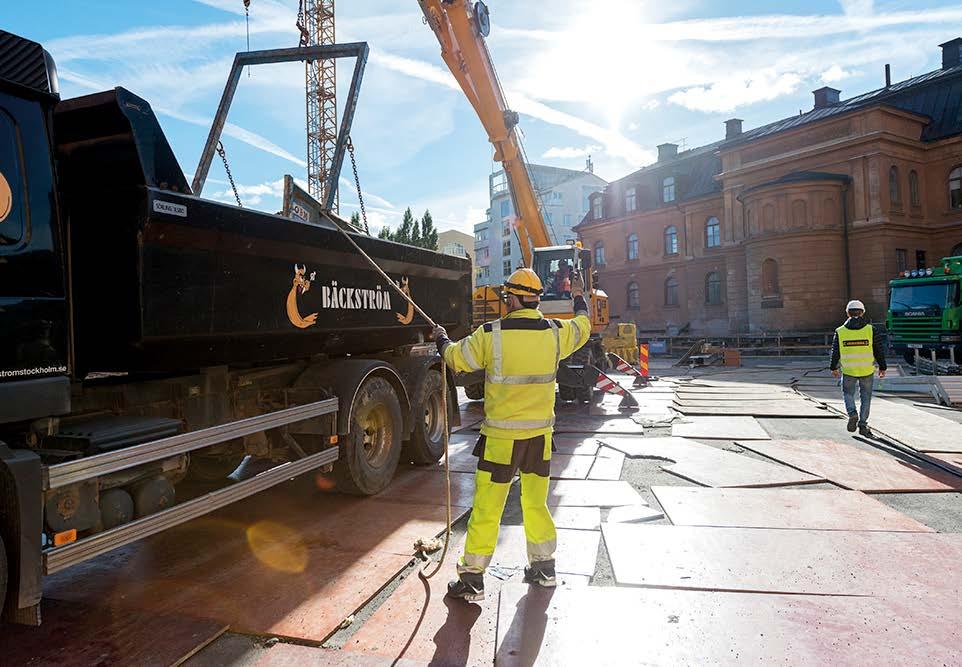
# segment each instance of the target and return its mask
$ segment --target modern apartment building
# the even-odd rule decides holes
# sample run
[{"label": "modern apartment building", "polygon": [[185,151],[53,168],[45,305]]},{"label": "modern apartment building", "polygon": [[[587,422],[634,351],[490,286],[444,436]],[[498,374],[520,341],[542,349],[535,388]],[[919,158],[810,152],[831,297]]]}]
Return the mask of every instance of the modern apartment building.
[{"label": "modern apartment building", "polygon": [[[490,204],[485,221],[475,225],[475,285],[498,285],[521,264],[521,252],[518,237],[514,230],[515,215],[504,171],[497,171],[489,177],[489,194]],[[589,209],[589,196],[604,189],[607,182],[594,174],[589,160],[586,170],[579,171],[529,163],[528,170],[542,205],[542,211],[552,242],[561,245],[578,237],[572,228],[582,220]]]}]

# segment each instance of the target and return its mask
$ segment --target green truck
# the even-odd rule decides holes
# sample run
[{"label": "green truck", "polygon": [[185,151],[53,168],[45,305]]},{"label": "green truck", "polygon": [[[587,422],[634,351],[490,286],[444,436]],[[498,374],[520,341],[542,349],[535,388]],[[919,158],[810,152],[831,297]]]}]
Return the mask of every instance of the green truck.
[{"label": "green truck", "polygon": [[894,351],[902,354],[909,363],[914,363],[916,349],[924,358],[929,358],[934,350],[939,357],[952,359],[952,364],[962,360],[962,306],[959,301],[962,290],[962,256],[944,258],[937,267],[903,272],[901,277],[890,281],[890,302],[887,318],[890,345]]}]

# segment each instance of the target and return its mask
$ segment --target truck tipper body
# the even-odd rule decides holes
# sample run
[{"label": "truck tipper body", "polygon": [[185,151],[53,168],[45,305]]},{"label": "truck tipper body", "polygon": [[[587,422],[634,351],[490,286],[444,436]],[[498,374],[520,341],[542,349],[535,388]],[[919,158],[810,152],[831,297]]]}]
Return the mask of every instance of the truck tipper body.
[{"label": "truck tipper body", "polygon": [[[441,395],[442,364],[428,338],[431,328],[343,238],[343,221],[329,211],[313,224],[195,197],[149,103],[123,88],[60,101],[53,60],[40,45],[0,30],[0,596],[6,621],[38,624],[41,578],[201,515],[310,470],[326,476],[342,491],[375,495],[389,483],[400,460],[431,464],[441,456],[446,410],[456,419],[454,394]],[[467,260],[354,233],[354,239],[428,314],[456,337],[469,332],[471,269]]]}]

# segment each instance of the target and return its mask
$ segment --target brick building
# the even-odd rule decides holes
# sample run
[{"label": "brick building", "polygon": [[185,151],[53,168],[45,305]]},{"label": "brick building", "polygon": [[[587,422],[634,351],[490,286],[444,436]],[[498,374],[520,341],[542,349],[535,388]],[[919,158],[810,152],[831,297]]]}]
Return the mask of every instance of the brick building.
[{"label": "brick building", "polygon": [[740,119],[727,120],[725,140],[679,153],[673,144],[660,145],[657,162],[614,182],[591,199],[591,209],[576,229],[587,247],[593,248],[602,288],[609,294],[612,314],[637,323],[641,330],[714,334],[821,331],[838,325],[849,297],[865,300],[871,317],[880,321],[887,307],[887,282],[902,270],[934,265],[943,255],[962,254],[962,41],[962,37],[941,45],[943,66],[938,70],[843,101],[837,89],[817,89],[812,111],[744,132]]}]

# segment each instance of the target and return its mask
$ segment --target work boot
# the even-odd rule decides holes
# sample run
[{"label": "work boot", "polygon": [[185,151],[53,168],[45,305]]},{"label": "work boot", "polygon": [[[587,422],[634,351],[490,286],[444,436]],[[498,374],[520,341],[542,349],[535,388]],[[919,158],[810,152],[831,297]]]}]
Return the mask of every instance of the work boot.
[{"label": "work boot", "polygon": [[479,602],[484,600],[484,588],[483,575],[475,573],[461,573],[458,580],[449,582],[447,593],[447,597],[462,599],[468,602]]},{"label": "work boot", "polygon": [[858,427],[859,435],[869,438],[875,438],[874,434],[867,424],[865,425],[861,425]]},{"label": "work boot", "polygon": [[858,414],[849,415],[847,426],[847,432],[855,432],[857,428],[858,424]]},{"label": "work boot", "polygon": [[555,562],[553,558],[550,560],[537,562],[528,567],[525,567],[524,574],[524,582],[531,584],[535,584],[544,587],[556,587],[556,581]]}]

